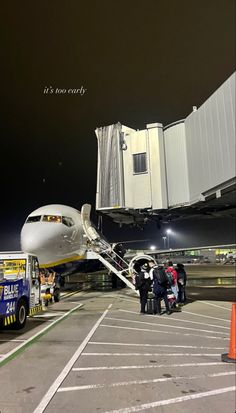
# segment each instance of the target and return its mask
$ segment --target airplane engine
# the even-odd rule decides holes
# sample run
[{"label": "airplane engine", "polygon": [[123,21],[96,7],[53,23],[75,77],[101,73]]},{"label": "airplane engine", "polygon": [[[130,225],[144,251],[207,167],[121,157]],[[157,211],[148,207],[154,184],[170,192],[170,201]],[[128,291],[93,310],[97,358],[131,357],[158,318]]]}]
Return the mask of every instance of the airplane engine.
[{"label": "airplane engine", "polygon": [[129,272],[130,274],[134,274],[135,272],[139,272],[141,268],[141,266],[150,261],[154,261],[156,265],[157,264],[156,260],[151,256],[143,254],[138,254],[130,261],[129,266]]}]

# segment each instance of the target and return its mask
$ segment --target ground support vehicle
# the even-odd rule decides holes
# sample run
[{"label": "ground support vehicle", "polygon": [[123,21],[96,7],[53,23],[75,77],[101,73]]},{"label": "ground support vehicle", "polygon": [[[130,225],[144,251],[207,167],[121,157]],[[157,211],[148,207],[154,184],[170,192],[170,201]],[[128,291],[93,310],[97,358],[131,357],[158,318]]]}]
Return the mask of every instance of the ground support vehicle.
[{"label": "ground support vehicle", "polygon": [[32,255],[21,252],[0,252],[0,325],[5,326],[11,325],[13,328],[20,329],[24,327],[26,322],[27,316],[33,315],[41,311],[42,311],[42,305],[40,289],[39,270],[39,265],[37,257]]},{"label": "ground support vehicle", "polygon": [[41,293],[42,302],[43,306],[48,306],[49,303],[55,302],[59,302],[60,300],[60,286],[55,273],[42,273],[41,271],[40,275]]}]

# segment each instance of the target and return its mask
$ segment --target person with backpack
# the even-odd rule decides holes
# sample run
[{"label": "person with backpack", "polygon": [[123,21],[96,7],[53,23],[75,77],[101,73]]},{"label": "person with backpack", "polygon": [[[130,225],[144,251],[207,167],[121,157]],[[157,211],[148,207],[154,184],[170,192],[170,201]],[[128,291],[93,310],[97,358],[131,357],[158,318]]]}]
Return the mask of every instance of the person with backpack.
[{"label": "person with backpack", "polygon": [[147,302],[148,296],[148,292],[152,283],[152,281],[149,275],[148,270],[148,266],[149,265],[145,264],[140,268],[140,271],[136,274],[135,279],[135,290],[139,290],[140,298],[141,309],[140,312],[141,314],[145,314],[145,310]]},{"label": "person with backpack", "polygon": [[178,303],[183,306],[186,301],[186,291],[185,289],[187,278],[186,272],[184,268],[184,264],[178,263],[177,264],[176,270],[177,272],[178,292]]},{"label": "person with backpack", "polygon": [[177,277],[177,273],[173,266],[173,262],[171,261],[169,261],[168,264],[168,266],[165,271],[169,281],[170,287],[172,291],[176,298],[177,301],[178,299],[178,286]]},{"label": "person with backpack", "polygon": [[149,265],[150,269],[149,273],[150,275],[150,279],[153,280],[153,292],[155,296],[154,299],[154,314],[156,314],[160,315],[161,313],[161,300],[163,299],[165,303],[166,310],[166,314],[169,315],[171,314],[169,303],[167,295],[167,291],[169,284],[169,282],[164,269],[162,266],[157,266],[154,261],[149,261]]}]

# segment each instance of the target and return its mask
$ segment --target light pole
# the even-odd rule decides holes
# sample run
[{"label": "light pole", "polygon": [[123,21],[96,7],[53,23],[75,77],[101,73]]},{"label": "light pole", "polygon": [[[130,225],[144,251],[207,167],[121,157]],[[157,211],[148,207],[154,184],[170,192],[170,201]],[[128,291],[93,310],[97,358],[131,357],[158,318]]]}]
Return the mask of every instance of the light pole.
[{"label": "light pole", "polygon": [[164,244],[164,250],[166,247],[166,238],[168,237],[164,236],[162,237]]},{"label": "light pole", "polygon": [[167,246],[169,250],[170,248],[170,234],[172,233],[171,229],[167,229],[166,234],[167,232]]}]

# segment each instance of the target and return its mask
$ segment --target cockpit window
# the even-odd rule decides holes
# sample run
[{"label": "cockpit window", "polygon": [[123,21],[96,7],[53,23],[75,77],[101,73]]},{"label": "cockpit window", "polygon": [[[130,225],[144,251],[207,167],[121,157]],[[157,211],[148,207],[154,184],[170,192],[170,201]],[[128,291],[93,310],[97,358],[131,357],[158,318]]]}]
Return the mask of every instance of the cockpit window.
[{"label": "cockpit window", "polygon": [[27,218],[26,223],[39,222],[41,218],[41,216],[31,216]]},{"label": "cockpit window", "polygon": [[61,223],[62,221],[62,217],[57,215],[44,215],[43,217],[43,221],[46,222]]},{"label": "cockpit window", "polygon": [[74,220],[73,222],[72,218],[68,217],[62,217],[62,223],[67,226],[70,227],[74,225]]}]

